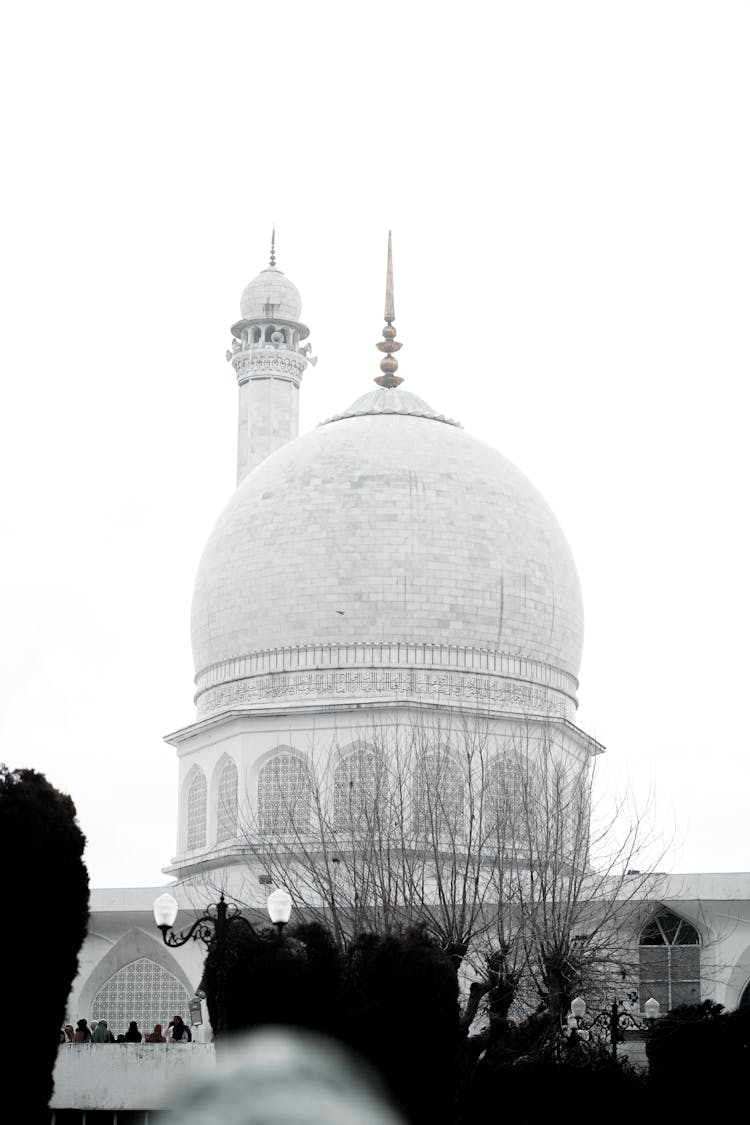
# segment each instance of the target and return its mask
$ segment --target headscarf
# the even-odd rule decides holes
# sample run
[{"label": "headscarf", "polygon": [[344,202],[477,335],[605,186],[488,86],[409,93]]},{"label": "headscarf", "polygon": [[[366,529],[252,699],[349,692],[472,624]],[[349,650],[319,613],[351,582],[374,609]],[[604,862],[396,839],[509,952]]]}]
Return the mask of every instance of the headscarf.
[{"label": "headscarf", "polygon": [[175,1016],[172,1022],[172,1040],[177,1042],[190,1040],[190,1033],[181,1016]]},{"label": "headscarf", "polygon": [[74,1042],[75,1038],[75,1033],[73,1028],[71,1024],[66,1024],[64,1029],[67,1042]]},{"label": "headscarf", "polygon": [[96,1043],[110,1043],[110,1033],[108,1030],[106,1020],[101,1020],[97,1025],[92,1036],[92,1041]]}]

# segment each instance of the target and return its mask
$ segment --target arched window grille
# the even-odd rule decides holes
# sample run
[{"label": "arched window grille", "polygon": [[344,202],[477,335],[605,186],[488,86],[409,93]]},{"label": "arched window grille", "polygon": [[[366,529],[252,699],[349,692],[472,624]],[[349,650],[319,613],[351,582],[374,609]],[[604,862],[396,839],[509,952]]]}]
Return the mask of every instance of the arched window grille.
[{"label": "arched window grille", "polygon": [[372,821],[372,817],[383,810],[378,807],[384,781],[384,773],[381,759],[373,747],[363,744],[349,751],[339,762],[335,770],[333,796],[334,825],[336,829],[363,831]]},{"label": "arched window grille", "polygon": [[521,832],[525,800],[524,788],[525,780],[521,765],[512,754],[500,754],[492,761],[488,771],[485,795],[485,822],[489,834],[502,838]]},{"label": "arched window grille", "polygon": [[264,833],[284,835],[294,832],[306,832],[310,829],[313,801],[312,784],[307,762],[296,754],[282,752],[274,755],[259,771],[257,795],[258,799],[258,820],[259,830]]},{"label": "arched window grille", "polygon": [[222,842],[235,838],[237,834],[238,802],[238,772],[234,761],[228,761],[224,766],[220,775],[217,797],[217,842]]},{"label": "arched window grille", "polygon": [[187,804],[187,849],[191,850],[205,846],[206,842],[207,792],[206,778],[202,771],[198,771],[189,785]]},{"label": "arched window grille", "polygon": [[694,926],[667,909],[662,909],[642,928],[639,939],[639,995],[641,1010],[646,999],[652,996],[658,1000],[664,1013],[679,1005],[700,1002],[700,937]]},{"label": "arched window grille", "polygon": [[174,1015],[181,1015],[187,1023],[190,995],[187,990],[173,974],[153,960],[143,957],[128,963],[111,976],[96,993],[91,1010],[92,1020],[106,1019],[108,1028],[115,1036],[126,1033],[130,1021],[135,1020],[143,1035],[152,1031],[155,1024],[160,1022],[165,1029]]},{"label": "arched window grille", "polygon": [[433,840],[437,838],[455,839],[464,836],[464,817],[465,779],[462,769],[447,751],[440,750],[423,755],[417,764],[414,782],[414,827],[417,834]]}]

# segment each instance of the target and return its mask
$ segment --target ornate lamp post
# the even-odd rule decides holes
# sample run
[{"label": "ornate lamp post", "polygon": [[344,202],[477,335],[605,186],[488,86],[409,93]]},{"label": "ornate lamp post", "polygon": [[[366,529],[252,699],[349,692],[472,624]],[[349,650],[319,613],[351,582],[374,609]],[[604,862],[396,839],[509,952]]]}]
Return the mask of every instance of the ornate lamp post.
[{"label": "ornate lamp post", "polygon": [[585,1000],[580,996],[571,1000],[570,1011],[566,1023],[566,1034],[585,1041],[589,1039],[589,1030],[597,1026],[605,1027],[608,1031],[612,1057],[616,1060],[618,1043],[622,1040],[624,1030],[629,1029],[640,1030],[650,1034],[659,1015],[660,1003],[652,997],[647,1000],[644,1005],[645,1022],[640,1021],[630,1011],[621,1009],[617,999],[614,999],[610,1009],[598,1013],[587,1021],[585,1020],[586,1008]]},{"label": "ornate lamp post", "polygon": [[155,900],[153,909],[156,925],[161,931],[165,945],[174,948],[186,944],[190,939],[203,941],[207,947],[213,943],[216,954],[217,978],[217,1024],[213,1031],[216,1038],[226,1031],[226,981],[228,962],[227,937],[230,927],[242,926],[259,942],[275,941],[279,943],[283,942],[283,930],[291,915],[292,898],[284,889],[278,889],[268,896],[267,907],[270,920],[277,928],[277,935],[270,939],[259,933],[248,919],[242,915],[235,904],[226,902],[222,893],[218,903],[209,905],[204,913],[185,931],[175,934],[173,928],[178,912],[178,903],[172,895],[164,893]]}]

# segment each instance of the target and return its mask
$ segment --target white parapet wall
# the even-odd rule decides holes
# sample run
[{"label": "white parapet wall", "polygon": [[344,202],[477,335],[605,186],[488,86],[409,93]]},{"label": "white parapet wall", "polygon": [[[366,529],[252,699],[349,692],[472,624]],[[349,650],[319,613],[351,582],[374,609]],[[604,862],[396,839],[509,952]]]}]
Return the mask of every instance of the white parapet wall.
[{"label": "white parapet wall", "polygon": [[142,1044],[112,1044],[60,1045],[54,1072],[54,1092],[49,1106],[54,1109],[114,1110],[153,1110],[165,1108],[171,1104],[173,1091],[184,1085],[186,1079],[212,1075],[215,1068],[214,1044]]}]

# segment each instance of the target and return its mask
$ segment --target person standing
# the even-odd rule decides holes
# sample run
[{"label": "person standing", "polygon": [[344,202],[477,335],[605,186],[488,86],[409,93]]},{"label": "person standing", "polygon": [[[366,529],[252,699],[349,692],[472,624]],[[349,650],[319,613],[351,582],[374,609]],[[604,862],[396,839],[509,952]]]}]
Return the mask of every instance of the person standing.
[{"label": "person standing", "polygon": [[124,1036],[124,1042],[140,1043],[142,1040],[142,1035],[137,1025],[137,1021],[130,1021],[128,1029]]},{"label": "person standing", "polygon": [[99,1044],[100,1043],[114,1043],[115,1041],[114,1037],[107,1027],[107,1020],[100,1020],[93,1032],[92,1037],[92,1042]]},{"label": "person standing", "polygon": [[92,1038],[91,1032],[88,1026],[86,1018],[82,1018],[77,1021],[76,1030],[74,1034],[74,1043],[79,1044],[90,1043]]}]

